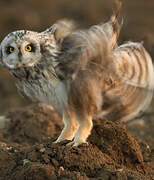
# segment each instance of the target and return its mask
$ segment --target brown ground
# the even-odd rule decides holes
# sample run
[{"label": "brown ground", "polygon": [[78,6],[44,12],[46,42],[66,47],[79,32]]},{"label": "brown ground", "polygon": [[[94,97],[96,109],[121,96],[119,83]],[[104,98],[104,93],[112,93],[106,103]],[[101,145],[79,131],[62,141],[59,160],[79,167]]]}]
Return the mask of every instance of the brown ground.
[{"label": "brown ground", "polygon": [[[127,180],[135,180],[154,179],[154,100],[144,118],[133,121],[127,125],[127,127],[108,121],[104,119],[95,121],[92,133],[88,140],[89,144],[88,146],[85,144],[77,148],[65,147],[66,142],[59,144],[52,143],[60,133],[62,126],[61,120],[52,109],[43,105],[29,105],[30,102],[20,97],[16,90],[13,78],[4,70],[0,67],[0,114],[3,115],[5,114],[9,120],[6,124],[6,129],[0,130],[0,180],[37,180],[60,179],[71,179],[76,180],[80,179]],[[0,0],[0,39],[3,39],[5,35],[12,31],[19,29],[26,29],[40,31],[48,27],[58,19],[66,17],[75,19],[82,27],[86,27],[90,25],[95,24],[108,19],[112,12],[113,0],[73,0],[62,0],[58,1],[48,0],[11,0]],[[123,9],[122,13],[124,17],[124,23],[119,42],[131,40],[140,41],[144,40],[144,45],[154,59],[154,23],[153,19],[154,15],[154,1],[138,0],[129,1],[127,0],[123,2]]]},{"label": "brown ground", "polygon": [[0,131],[0,180],[41,180],[64,179],[76,179],[74,180],[83,179],[101,179],[106,180],[113,179],[123,180],[128,179],[137,180],[152,179],[154,165],[152,161],[153,152],[150,148],[148,144],[143,141],[139,140],[138,141],[130,135],[124,125],[114,123],[105,119],[97,119],[94,123],[94,127],[88,140],[89,144],[84,144],[78,147],[74,147],[74,148],[66,146],[67,141],[59,144],[53,144],[62,127],[61,121],[57,114],[49,107],[40,104],[38,105],[32,105],[23,109],[13,110],[9,111],[6,116],[8,120],[6,124],[6,128]]}]

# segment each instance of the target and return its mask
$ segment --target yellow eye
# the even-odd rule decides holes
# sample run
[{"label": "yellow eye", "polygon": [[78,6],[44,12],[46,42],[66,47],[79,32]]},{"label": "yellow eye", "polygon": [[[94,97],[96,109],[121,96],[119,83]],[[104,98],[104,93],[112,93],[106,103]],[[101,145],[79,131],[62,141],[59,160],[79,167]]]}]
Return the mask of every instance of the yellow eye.
[{"label": "yellow eye", "polygon": [[32,46],[31,45],[27,45],[25,48],[25,49],[27,52],[31,52],[32,50]]},{"label": "yellow eye", "polygon": [[9,54],[10,54],[14,52],[15,50],[15,48],[11,46],[9,46],[6,51],[8,55]]}]

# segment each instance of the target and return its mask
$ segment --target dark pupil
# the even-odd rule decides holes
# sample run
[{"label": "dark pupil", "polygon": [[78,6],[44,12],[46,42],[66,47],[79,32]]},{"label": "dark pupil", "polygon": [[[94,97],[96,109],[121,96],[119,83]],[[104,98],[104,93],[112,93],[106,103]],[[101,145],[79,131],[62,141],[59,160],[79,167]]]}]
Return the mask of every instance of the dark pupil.
[{"label": "dark pupil", "polygon": [[35,47],[32,43],[27,46],[27,50],[30,50],[31,49],[30,53],[31,52],[35,52]]},{"label": "dark pupil", "polygon": [[14,50],[14,47],[10,46],[6,48],[8,49],[6,50],[7,54],[11,54]]}]

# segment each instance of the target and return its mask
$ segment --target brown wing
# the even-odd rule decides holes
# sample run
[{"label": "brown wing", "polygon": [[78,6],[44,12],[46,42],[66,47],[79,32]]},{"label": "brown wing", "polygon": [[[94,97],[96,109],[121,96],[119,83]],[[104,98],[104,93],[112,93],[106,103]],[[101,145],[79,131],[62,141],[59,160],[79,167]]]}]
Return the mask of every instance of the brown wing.
[{"label": "brown wing", "polygon": [[115,4],[116,4],[115,10],[109,21],[105,23],[100,25],[100,26],[102,30],[105,34],[108,40],[108,43],[110,43],[110,45],[112,48],[113,49],[117,46],[117,42],[120,32],[121,29],[123,24],[123,20],[122,17],[120,21],[120,15],[121,7],[122,3],[120,1],[116,0],[115,0]]},{"label": "brown wing", "polygon": [[141,43],[137,43],[129,42],[129,43],[119,46],[114,52],[115,58],[116,68],[118,76],[126,83],[134,86],[144,88],[149,89],[149,90],[154,88],[154,70],[152,60],[150,56]]},{"label": "brown wing", "polygon": [[67,18],[59,20],[53,24],[50,28],[47,29],[42,33],[49,34],[51,33],[52,36],[54,33],[54,36],[57,42],[61,40],[70,34],[75,30],[77,26],[76,23],[72,20],[70,19],[65,19]]},{"label": "brown wing", "polygon": [[116,72],[119,77],[123,83],[123,85],[121,89],[122,98],[121,100],[123,104],[127,110],[126,113],[128,115],[123,117],[122,120],[126,121],[133,118],[135,116],[146,110],[149,105],[151,101],[153,96],[154,82],[154,70],[151,58],[141,43],[134,43],[130,42],[128,43],[123,45],[117,48],[114,52],[115,56]]},{"label": "brown wing", "polygon": [[[80,70],[78,69],[82,69],[86,68],[88,63],[91,62],[97,65],[106,70],[110,69],[109,64],[111,66],[112,62],[111,61],[112,58],[108,57],[111,55],[110,51],[116,47],[117,41],[120,31],[122,24],[122,20],[119,24],[119,16],[121,7],[121,3],[117,0],[116,1],[116,9],[110,20],[108,22],[93,26],[88,30],[77,31],[73,31],[63,38],[60,45],[60,49],[61,53],[58,60],[57,60],[59,64],[56,68],[56,71],[58,75],[65,79],[69,76],[70,77],[75,77],[75,74]],[[63,30],[60,31],[63,32]]]}]

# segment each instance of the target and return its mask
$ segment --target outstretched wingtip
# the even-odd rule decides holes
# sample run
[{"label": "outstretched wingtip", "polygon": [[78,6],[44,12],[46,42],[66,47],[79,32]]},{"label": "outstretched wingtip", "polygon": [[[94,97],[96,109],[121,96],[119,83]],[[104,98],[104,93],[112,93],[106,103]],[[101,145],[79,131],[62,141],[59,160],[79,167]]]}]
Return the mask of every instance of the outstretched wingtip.
[{"label": "outstretched wingtip", "polygon": [[122,2],[118,0],[115,0],[115,9],[113,11],[113,15],[112,15],[110,20],[112,24],[114,32],[115,30],[116,32],[119,28],[119,33],[120,31],[120,30],[123,24],[123,18],[121,17],[120,19],[121,12]]},{"label": "outstretched wingtip", "polygon": [[115,6],[115,10],[114,10],[116,15],[119,16],[121,11],[122,3],[120,0],[114,0],[116,8]]},{"label": "outstretched wingtip", "polygon": [[55,39],[58,41],[62,39],[71,33],[75,30],[77,26],[75,22],[71,19],[63,18],[65,19],[61,19],[59,20],[49,28],[43,32],[49,34],[50,34],[50,33],[54,35]]}]

